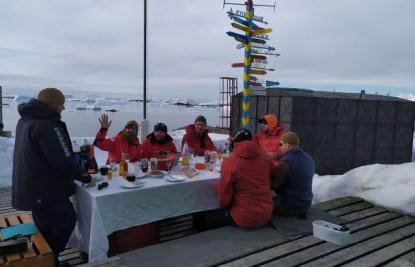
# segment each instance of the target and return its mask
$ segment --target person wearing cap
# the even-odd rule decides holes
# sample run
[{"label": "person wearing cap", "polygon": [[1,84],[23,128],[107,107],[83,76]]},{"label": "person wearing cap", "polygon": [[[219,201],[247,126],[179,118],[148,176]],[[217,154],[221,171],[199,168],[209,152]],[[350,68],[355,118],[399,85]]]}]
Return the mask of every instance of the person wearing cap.
[{"label": "person wearing cap", "polygon": [[281,136],[280,143],[280,148],[282,153],[282,157],[277,166],[271,181],[271,188],[275,191],[276,195],[274,202],[274,213],[279,215],[288,216],[296,216],[305,214],[308,210],[311,204],[313,196],[312,189],[312,181],[315,171],[315,165],[311,156],[300,148],[300,141],[297,135],[293,132],[286,132]]},{"label": "person wearing cap", "polygon": [[264,226],[270,221],[272,215],[273,205],[272,193],[270,187],[270,176],[274,167],[273,162],[257,144],[251,140],[252,136],[249,130],[241,129],[233,136],[234,148],[232,155],[223,161],[221,168],[221,178],[217,186],[217,192],[219,204],[221,209],[206,213],[202,218],[200,218],[198,223],[201,230],[206,230],[227,225],[232,225],[244,228],[256,228]]},{"label": "person wearing cap", "polygon": [[183,137],[181,146],[182,150],[184,145],[186,142],[190,149],[193,149],[196,156],[204,156],[205,151],[217,151],[217,149],[209,136],[208,131],[206,128],[207,124],[206,118],[200,114],[195,120],[193,124],[188,125],[186,128],[186,133]]},{"label": "person wearing cap", "polygon": [[71,141],[65,123],[61,121],[61,113],[64,109],[65,98],[61,91],[55,88],[45,88],[39,92],[37,99],[31,99],[28,103],[20,104],[17,109],[21,117],[17,123],[13,162],[12,183],[12,205],[16,210],[31,211],[34,223],[48,243],[55,257],[55,265],[59,266],[58,254],[63,251],[75,226],[76,220],[75,210],[69,197],[75,193],[74,178],[86,184],[91,182],[91,178],[72,158],[72,150]]},{"label": "person wearing cap", "polygon": [[[176,152],[177,152],[175,144],[173,139],[167,132],[167,126],[163,123],[158,123],[154,125],[154,131],[148,135],[143,143],[142,147],[143,151],[143,157],[149,159],[155,157],[161,159],[168,159],[167,156],[172,156],[176,157]],[[159,164],[159,168],[164,170],[168,169],[167,166],[160,166],[164,164]],[[160,163],[164,161],[160,161]]]},{"label": "person wearing cap", "polygon": [[102,150],[108,152],[107,165],[114,161],[118,163],[122,160],[122,154],[129,154],[129,161],[134,162],[140,160],[142,157],[142,147],[137,136],[139,127],[137,122],[133,120],[127,122],[123,130],[118,133],[114,138],[107,138],[107,134],[108,130],[111,125],[112,121],[109,120],[108,115],[102,114],[99,120],[101,127],[97,133],[93,144]]},{"label": "person wearing cap", "polygon": [[262,125],[261,133],[256,134],[252,139],[259,144],[276,163],[281,157],[281,152],[279,146],[280,139],[281,135],[285,132],[284,127],[281,123],[279,123],[275,115],[271,114],[267,114],[262,118],[257,121]]}]

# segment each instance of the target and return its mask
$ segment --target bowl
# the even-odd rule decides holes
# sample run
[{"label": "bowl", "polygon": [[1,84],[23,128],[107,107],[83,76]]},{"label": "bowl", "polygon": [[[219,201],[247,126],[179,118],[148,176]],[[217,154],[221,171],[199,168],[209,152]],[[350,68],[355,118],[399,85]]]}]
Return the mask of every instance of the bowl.
[{"label": "bowl", "polygon": [[199,170],[205,170],[207,165],[208,164],[201,162],[197,162],[199,163],[195,163],[195,168]]}]

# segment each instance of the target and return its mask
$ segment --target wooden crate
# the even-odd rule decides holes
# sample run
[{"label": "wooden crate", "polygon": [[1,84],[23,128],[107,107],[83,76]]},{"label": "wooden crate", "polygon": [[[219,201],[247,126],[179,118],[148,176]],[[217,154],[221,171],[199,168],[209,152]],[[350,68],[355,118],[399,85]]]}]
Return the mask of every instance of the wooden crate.
[{"label": "wooden crate", "polygon": [[[27,240],[28,246],[28,250],[23,253],[17,253],[0,256],[0,266],[29,267],[54,267],[54,260],[52,252],[46,241],[40,233],[37,234],[29,237],[21,237]],[[0,227],[4,227],[11,226],[24,223],[33,223],[32,219],[29,213],[21,213],[17,214],[0,216]]]}]

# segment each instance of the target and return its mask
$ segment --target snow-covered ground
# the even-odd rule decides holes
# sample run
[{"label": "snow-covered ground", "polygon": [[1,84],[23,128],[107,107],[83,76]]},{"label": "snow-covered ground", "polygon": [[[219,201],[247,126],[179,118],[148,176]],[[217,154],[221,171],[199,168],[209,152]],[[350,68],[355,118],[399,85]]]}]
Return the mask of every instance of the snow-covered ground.
[{"label": "snow-covered ground", "polygon": [[[358,196],[377,204],[377,205],[415,215],[415,162],[392,165],[383,165],[377,164],[359,167],[350,171],[343,175],[314,176],[313,190],[314,194],[314,202],[319,202],[344,196]],[[0,137],[0,186],[9,186],[11,182],[12,163],[14,139]],[[224,144],[227,136],[218,134],[210,134],[211,138],[218,147]],[[180,147],[180,143],[185,130],[178,130],[170,133],[174,140],[177,147]],[[99,165],[105,165],[106,153],[96,148],[96,156]],[[84,138],[74,138],[80,145]],[[88,142],[93,142],[93,137],[87,137]],[[415,152],[415,145],[413,150]]]}]

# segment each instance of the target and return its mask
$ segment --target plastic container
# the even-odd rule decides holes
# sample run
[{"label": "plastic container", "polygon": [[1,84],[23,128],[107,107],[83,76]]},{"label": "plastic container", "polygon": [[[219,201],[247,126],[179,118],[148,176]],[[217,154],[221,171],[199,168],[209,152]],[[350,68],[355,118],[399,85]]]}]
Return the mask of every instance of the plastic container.
[{"label": "plastic container", "polygon": [[353,242],[352,234],[351,236],[350,231],[347,227],[321,220],[317,220],[313,222],[313,233],[314,237],[315,237],[340,246],[344,246],[349,244]]}]

